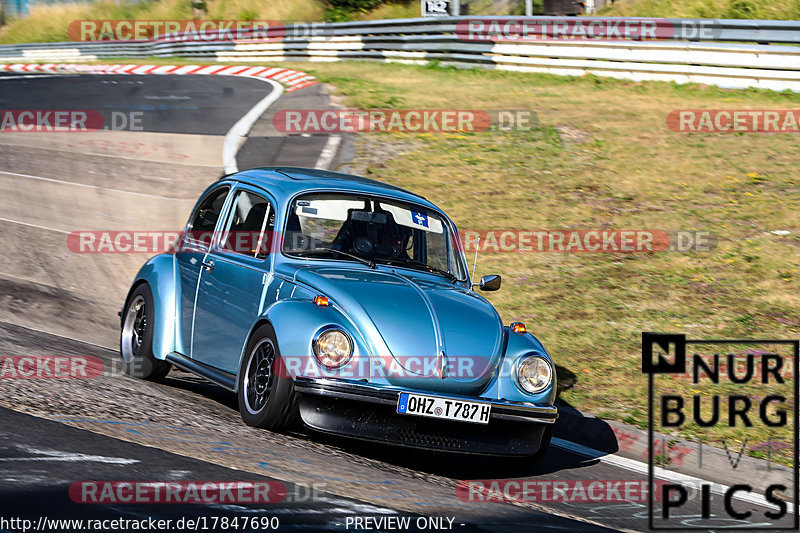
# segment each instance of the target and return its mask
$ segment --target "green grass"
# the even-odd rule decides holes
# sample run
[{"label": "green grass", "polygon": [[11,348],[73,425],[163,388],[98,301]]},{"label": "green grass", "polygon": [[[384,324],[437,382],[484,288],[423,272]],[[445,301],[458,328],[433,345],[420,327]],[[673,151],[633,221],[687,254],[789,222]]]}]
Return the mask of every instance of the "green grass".
[{"label": "green grass", "polygon": [[609,2],[607,7],[599,13],[604,16],[657,17],[718,18],[741,19],[763,19],[796,20],[800,19],[800,0],[618,0],[612,6]]},{"label": "green grass", "polygon": [[[562,399],[577,408],[643,427],[646,423],[646,381],[641,372],[641,331],[685,332],[690,338],[797,338],[800,332],[798,282],[800,235],[800,177],[796,170],[797,134],[688,134],[671,132],[665,118],[673,109],[798,109],[800,94],[724,90],[712,87],[618,81],[591,77],[571,78],[545,75],[362,63],[295,64],[334,86],[348,105],[361,108],[528,109],[538,113],[539,126],[527,131],[456,134],[374,133],[363,146],[388,145],[399,155],[370,163],[371,153],[362,153],[367,175],[420,192],[445,209],[462,229],[620,229],[707,230],[717,235],[718,247],[708,252],[632,254],[482,253],[477,274],[500,273],[505,280],[501,291],[487,294],[507,323],[521,319],[551,350],[557,363],[575,376],[572,388],[563,392]],[[690,425],[686,433],[712,443],[744,438],[743,430],[709,431]],[[751,443],[767,441],[769,432],[763,427],[747,434]],[[785,237],[769,233],[779,228],[793,232]],[[689,383],[679,382],[674,387],[690,393]]]},{"label": "green grass", "polygon": [[[77,20],[181,20],[194,18],[189,0],[146,0],[137,2],[132,0],[100,0],[92,2],[34,6],[28,16],[13,21],[5,27],[0,27],[0,44],[31,42],[57,42],[70,40],[67,30],[70,23]],[[266,2],[259,0],[206,0],[208,20],[276,20],[284,23],[329,20],[331,13],[324,0],[270,0]],[[399,0],[384,4],[368,12],[338,13],[338,19],[373,19],[419,17],[420,3],[407,0]]]}]

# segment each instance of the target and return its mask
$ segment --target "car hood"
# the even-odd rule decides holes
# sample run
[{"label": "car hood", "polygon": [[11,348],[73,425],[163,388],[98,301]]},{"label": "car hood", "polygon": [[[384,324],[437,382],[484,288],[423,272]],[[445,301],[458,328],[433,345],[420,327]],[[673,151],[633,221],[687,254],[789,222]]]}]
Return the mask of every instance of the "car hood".
[{"label": "car hood", "polygon": [[394,384],[437,390],[454,390],[447,384],[458,383],[457,390],[477,392],[489,382],[502,356],[503,329],[501,319],[490,303],[472,291],[455,285],[443,278],[405,269],[350,269],[330,267],[309,267],[296,270],[295,280],[311,286],[333,299],[354,323],[368,345],[373,357],[380,359],[383,365],[390,361],[404,370],[400,374],[390,372],[387,379]]}]

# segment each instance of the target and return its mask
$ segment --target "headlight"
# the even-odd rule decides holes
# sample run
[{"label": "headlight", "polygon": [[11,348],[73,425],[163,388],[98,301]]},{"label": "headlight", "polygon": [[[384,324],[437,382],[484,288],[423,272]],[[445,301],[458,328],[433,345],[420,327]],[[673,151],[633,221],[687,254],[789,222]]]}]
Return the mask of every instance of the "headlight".
[{"label": "headlight", "polygon": [[526,392],[533,393],[539,393],[548,387],[552,381],[552,367],[546,360],[538,356],[529,356],[522,359],[519,363],[517,369],[517,378],[520,385]]},{"label": "headlight", "polygon": [[352,356],[353,346],[349,337],[343,332],[337,329],[328,329],[319,334],[312,344],[313,351],[316,358],[320,364],[328,368],[337,368],[342,366],[348,362]]}]

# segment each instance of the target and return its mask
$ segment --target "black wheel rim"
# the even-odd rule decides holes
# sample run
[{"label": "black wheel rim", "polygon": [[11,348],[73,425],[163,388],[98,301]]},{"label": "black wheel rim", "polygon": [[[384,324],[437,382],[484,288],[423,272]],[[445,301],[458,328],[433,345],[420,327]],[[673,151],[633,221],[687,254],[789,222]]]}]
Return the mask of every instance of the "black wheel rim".
[{"label": "black wheel rim", "polygon": [[137,308],[133,326],[132,351],[134,357],[138,354],[141,348],[147,325],[147,321],[146,304],[142,300]]},{"label": "black wheel rim", "polygon": [[273,373],[273,366],[275,358],[275,351],[271,339],[262,339],[251,352],[246,369],[244,398],[247,410],[252,414],[257,414],[262,411],[268,400],[274,378]]}]

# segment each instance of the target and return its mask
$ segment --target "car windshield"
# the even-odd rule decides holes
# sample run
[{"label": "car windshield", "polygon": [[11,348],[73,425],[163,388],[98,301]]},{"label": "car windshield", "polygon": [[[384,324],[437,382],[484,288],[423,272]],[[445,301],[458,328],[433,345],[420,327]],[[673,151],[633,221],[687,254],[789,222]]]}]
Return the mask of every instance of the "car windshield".
[{"label": "car windshield", "polygon": [[460,253],[450,228],[440,215],[421,206],[359,194],[319,193],[299,196],[290,207],[283,246],[284,254],[303,257],[327,257],[348,261],[360,261],[366,264],[386,264],[435,273],[454,280],[462,280],[466,277]]}]

